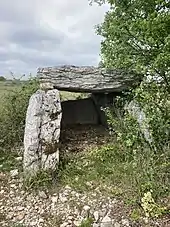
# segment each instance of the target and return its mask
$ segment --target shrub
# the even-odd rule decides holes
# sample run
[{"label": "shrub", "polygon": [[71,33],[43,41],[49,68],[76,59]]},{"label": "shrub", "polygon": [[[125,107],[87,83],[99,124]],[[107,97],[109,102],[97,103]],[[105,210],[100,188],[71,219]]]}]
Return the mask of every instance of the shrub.
[{"label": "shrub", "polygon": [[6,81],[6,78],[2,76],[0,76],[0,81]]},{"label": "shrub", "polygon": [[[114,129],[118,137],[118,139],[122,141],[124,145],[130,148],[130,149],[137,146],[142,146],[147,143],[150,148],[158,152],[165,148],[169,146],[170,139],[169,135],[170,135],[169,127],[170,123],[170,97],[169,93],[162,84],[157,83],[152,81],[151,83],[146,82],[142,82],[140,86],[132,91],[131,93],[123,98],[119,97],[116,102],[116,109],[114,109],[114,115],[110,110],[106,110],[109,117],[109,123]],[[145,115],[145,119],[141,119],[141,122],[144,121],[143,125],[141,123],[140,125],[138,119],[133,116],[128,110],[128,108],[124,108],[125,104],[129,103],[131,99],[135,103],[137,103],[140,108]],[[150,143],[145,139],[141,127],[146,125],[150,135],[152,139],[152,143]]]},{"label": "shrub", "polygon": [[[153,81],[149,82],[144,81],[139,87],[135,89],[128,95],[124,97],[119,97],[116,102],[117,109],[113,112],[110,110],[106,110],[109,117],[109,123],[117,135],[117,139],[122,146],[122,148],[124,151],[127,163],[131,163],[134,169],[133,172],[133,177],[136,182],[137,187],[141,196],[143,192],[149,190],[153,190],[153,195],[156,197],[167,194],[169,182],[168,171],[170,164],[169,160],[170,156],[169,150],[170,146],[169,128],[170,120],[170,108],[169,103],[170,97],[168,92],[163,85]],[[145,114],[146,117],[145,122],[148,127],[149,133],[152,139],[151,143],[147,141],[142,133],[141,126],[138,121],[128,110],[124,108],[125,104],[131,100],[133,100],[139,105],[141,109]]]},{"label": "shrub", "polygon": [[30,96],[34,93],[37,88],[37,81],[31,78],[26,82],[16,86],[16,88],[9,91],[2,97],[2,99],[0,111],[0,126],[1,130],[0,137],[0,148],[12,148],[13,146],[21,144],[23,140],[25,121],[26,112]]}]

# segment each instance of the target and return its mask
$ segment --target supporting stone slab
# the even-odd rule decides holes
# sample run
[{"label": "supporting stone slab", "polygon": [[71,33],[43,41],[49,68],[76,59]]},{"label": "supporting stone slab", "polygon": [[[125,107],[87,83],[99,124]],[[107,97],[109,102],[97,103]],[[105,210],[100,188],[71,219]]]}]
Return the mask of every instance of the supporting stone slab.
[{"label": "supporting stone slab", "polygon": [[23,166],[24,172],[28,175],[32,175],[36,174],[40,170],[55,170],[56,166],[59,161],[59,153],[58,146],[60,134],[60,128],[62,115],[60,98],[59,91],[56,89],[46,91],[39,90],[34,94],[30,97],[29,105],[27,111],[26,120],[24,140],[24,157]]},{"label": "supporting stone slab", "polygon": [[97,112],[100,120],[100,123],[107,128],[108,126],[108,121],[107,123],[108,118],[105,112],[105,108],[110,107],[113,105],[114,95],[113,93],[106,94],[98,93],[93,93],[91,96],[92,99],[95,105],[96,109]]},{"label": "supporting stone slab", "polygon": [[132,100],[134,101],[130,101],[132,102],[126,104],[125,106],[125,110],[127,110],[130,115],[135,119],[136,119],[139,125],[139,130],[140,128],[141,133],[146,141],[147,142],[151,145],[152,145],[153,141],[153,140],[148,121],[145,113],[136,101]]}]

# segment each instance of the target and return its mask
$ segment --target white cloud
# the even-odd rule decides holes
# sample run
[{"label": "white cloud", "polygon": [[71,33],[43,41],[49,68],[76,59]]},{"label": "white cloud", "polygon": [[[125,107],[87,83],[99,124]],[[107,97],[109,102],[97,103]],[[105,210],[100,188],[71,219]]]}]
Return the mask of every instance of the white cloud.
[{"label": "white cloud", "polygon": [[96,5],[90,6],[88,0],[28,0],[16,0],[12,2],[9,0],[4,1],[0,1],[0,25],[1,29],[0,44],[0,74],[8,74],[10,70],[16,73],[27,73],[31,72],[35,73],[38,67],[45,66],[51,66],[64,64],[85,65],[97,65],[99,60],[100,44],[100,37],[95,34],[94,26],[102,21],[104,17],[104,13],[108,10],[107,6],[100,7]]}]

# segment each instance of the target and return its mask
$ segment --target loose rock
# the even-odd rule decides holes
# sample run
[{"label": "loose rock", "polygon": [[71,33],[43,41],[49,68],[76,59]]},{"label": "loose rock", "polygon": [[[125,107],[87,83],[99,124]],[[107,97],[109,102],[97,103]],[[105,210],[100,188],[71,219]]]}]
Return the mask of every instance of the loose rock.
[{"label": "loose rock", "polygon": [[101,225],[101,227],[112,227],[112,221],[110,217],[109,216],[105,216],[102,220]]},{"label": "loose rock", "polygon": [[11,177],[13,177],[13,178],[17,176],[18,176],[18,169],[13,169],[15,170],[11,170],[10,173]]}]

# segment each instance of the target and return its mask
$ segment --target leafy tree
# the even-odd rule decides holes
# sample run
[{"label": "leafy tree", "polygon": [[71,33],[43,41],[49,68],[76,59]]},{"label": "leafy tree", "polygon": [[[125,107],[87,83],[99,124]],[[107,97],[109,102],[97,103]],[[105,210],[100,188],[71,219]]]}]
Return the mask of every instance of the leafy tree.
[{"label": "leafy tree", "polygon": [[[125,152],[125,160],[132,163],[135,181],[138,182],[138,190],[140,198],[144,191],[144,200],[152,189],[155,198],[161,196],[166,196],[169,192],[167,185],[169,184],[168,171],[169,166],[170,130],[170,50],[170,0],[91,0],[94,2],[102,4],[106,2],[110,5],[110,9],[106,14],[103,24],[97,26],[97,33],[104,38],[101,44],[101,54],[102,62],[106,68],[113,68],[133,71],[143,75],[143,80],[139,86],[130,92],[126,93],[124,97],[118,97],[114,104],[114,108],[105,110],[109,118],[109,122],[114,131],[117,136],[117,140],[121,145],[122,152]],[[133,107],[137,106],[143,112],[146,118],[141,115],[136,117],[128,111],[128,104],[131,99]],[[153,210],[146,202],[145,205],[141,204],[145,211],[152,213]],[[157,177],[162,172],[163,177],[158,179]],[[152,139],[146,140],[146,134]],[[133,108],[134,114],[138,109]],[[139,170],[142,176],[137,175]],[[157,216],[159,212],[159,208],[155,215]],[[147,132],[145,135],[143,129]],[[134,172],[135,167],[138,170]],[[142,168],[140,164],[144,164]]]},{"label": "leafy tree", "polygon": [[105,37],[101,44],[101,56],[105,66],[109,68],[112,67],[119,69],[127,69],[144,75],[157,76],[161,79],[170,90],[170,0],[105,0],[107,1],[99,0],[94,0],[94,2],[102,4],[102,3],[107,2],[110,6],[110,10],[106,13],[104,21],[102,24],[97,26],[97,34]]},{"label": "leafy tree", "polygon": [[102,61],[100,61],[98,65],[99,69],[100,68],[104,67],[104,65]]},{"label": "leafy tree", "polygon": [[0,76],[0,81],[6,81],[6,78],[4,76]]}]

